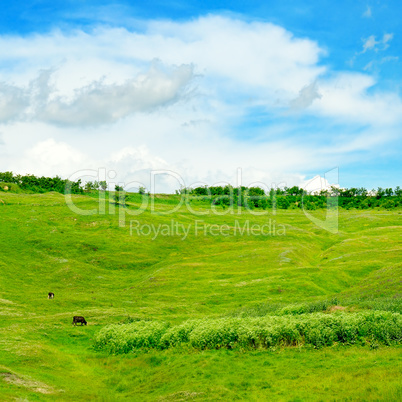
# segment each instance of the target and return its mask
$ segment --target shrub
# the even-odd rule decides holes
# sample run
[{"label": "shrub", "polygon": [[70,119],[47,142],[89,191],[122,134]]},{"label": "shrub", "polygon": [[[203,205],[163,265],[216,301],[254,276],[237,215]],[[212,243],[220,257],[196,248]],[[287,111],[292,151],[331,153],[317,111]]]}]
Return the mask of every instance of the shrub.
[{"label": "shrub", "polygon": [[98,350],[106,349],[111,353],[116,354],[127,353],[133,349],[144,348],[154,348],[159,346],[161,337],[165,333],[168,326],[164,323],[148,321],[140,321],[132,323],[119,325],[113,324],[105,327],[96,335],[94,347]]},{"label": "shrub", "polygon": [[241,318],[235,317],[216,319],[193,320],[171,327],[165,323],[150,321],[140,321],[128,324],[110,325],[104,328],[96,335],[94,348],[98,350],[105,350],[115,354],[126,353],[139,348],[149,348],[164,349],[181,345],[186,345],[201,350],[206,349],[233,348],[237,347],[248,348],[268,348],[276,346],[283,346],[309,344],[317,348],[331,345],[335,342],[347,344],[353,344],[359,342],[373,344],[377,342],[385,344],[398,343],[402,342],[402,315],[398,313],[374,311],[368,312],[326,314],[322,313],[312,313],[308,314]]}]

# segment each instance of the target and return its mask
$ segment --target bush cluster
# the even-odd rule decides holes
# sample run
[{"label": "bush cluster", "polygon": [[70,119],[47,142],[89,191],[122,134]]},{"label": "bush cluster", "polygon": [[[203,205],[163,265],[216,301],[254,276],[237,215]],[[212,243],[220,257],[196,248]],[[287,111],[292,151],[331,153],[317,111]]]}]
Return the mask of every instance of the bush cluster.
[{"label": "bush cluster", "polygon": [[402,206],[402,196],[394,196],[378,198],[375,196],[338,197],[336,201],[334,197],[328,197],[321,195],[313,195],[295,196],[291,195],[267,196],[247,196],[243,194],[241,197],[233,196],[233,199],[228,196],[213,196],[208,199],[214,205],[228,206],[233,205],[239,205],[251,209],[257,208],[264,209],[269,209],[273,208],[280,209],[300,209],[311,210],[324,209],[328,207],[339,207],[345,209],[371,209],[375,208],[394,209]]},{"label": "bush cluster", "polygon": [[188,188],[183,188],[175,192],[178,194],[186,194],[191,200],[191,197],[211,202],[214,205],[219,205],[225,207],[236,205],[252,209],[256,208],[265,209],[277,208],[278,209],[294,209],[303,208],[309,210],[313,210],[338,206],[342,208],[349,209],[353,208],[360,209],[382,208],[389,209],[393,209],[402,206],[402,190],[398,185],[395,189],[389,188],[384,189],[380,187],[376,190],[369,191],[364,188],[340,188],[333,186],[328,190],[323,190],[316,194],[310,194],[304,189],[297,186],[280,188],[271,188],[268,192],[258,187],[247,187],[241,186],[236,188],[227,184],[226,186],[220,186]]},{"label": "bush cluster", "polygon": [[402,342],[402,315],[398,313],[372,311],[368,312],[327,314],[323,313],[316,313],[297,315],[254,317],[243,318],[235,317],[216,319],[193,320],[187,321],[179,325],[170,326],[166,323],[151,321],[142,321],[126,324],[114,324],[106,326],[96,335],[94,346],[96,350],[105,350],[114,354],[126,353],[139,348],[146,348],[165,349],[181,345],[188,346],[198,349],[241,348],[270,348],[278,346],[307,345],[312,345],[317,348],[332,345],[336,342],[347,344],[362,343],[374,344],[378,342],[388,345]]},{"label": "bush cluster", "polygon": [[[39,177],[32,175],[24,175],[14,174],[11,172],[0,172],[0,182],[5,183],[18,185],[21,189],[37,193],[43,193],[53,191],[61,193],[70,193],[79,194],[83,192],[81,185],[81,180],[76,181],[76,182],[61,178],[57,176],[52,178],[43,176]],[[3,188],[0,185],[0,190]]]}]

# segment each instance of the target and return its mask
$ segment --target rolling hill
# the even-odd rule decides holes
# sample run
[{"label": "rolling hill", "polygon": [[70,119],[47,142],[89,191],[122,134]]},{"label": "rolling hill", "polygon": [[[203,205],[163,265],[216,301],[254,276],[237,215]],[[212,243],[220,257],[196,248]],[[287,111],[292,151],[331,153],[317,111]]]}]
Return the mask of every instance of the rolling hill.
[{"label": "rolling hill", "polygon": [[[66,205],[65,196],[58,193],[30,194],[2,192],[0,196],[0,399],[58,400],[94,399],[99,400],[194,400],[245,399],[312,400],[335,399],[372,400],[397,400],[402,397],[401,374],[402,361],[400,339],[387,344],[369,339],[317,347],[303,343],[270,347],[199,348],[186,345],[166,349],[136,348],[125,354],[115,354],[93,348],[100,329],[112,324],[154,322],[176,327],[189,320],[218,320],[227,317],[262,317],[321,313],[335,316],[371,311],[401,313],[402,274],[402,213],[401,209],[339,210],[339,233],[332,234],[314,225],[301,210],[277,210],[275,214],[257,215],[244,209],[232,214],[217,206],[218,215],[213,213],[210,206],[195,198],[188,206],[178,206],[179,196],[155,196],[144,211],[140,211],[141,195],[131,195],[124,210],[108,200],[100,204],[95,196],[73,195],[73,202],[81,211],[96,210],[92,215],[78,214]],[[89,326],[71,326],[73,315],[83,315]],[[309,211],[323,220],[325,210]],[[46,299],[49,291],[56,293],[53,300]]]}]

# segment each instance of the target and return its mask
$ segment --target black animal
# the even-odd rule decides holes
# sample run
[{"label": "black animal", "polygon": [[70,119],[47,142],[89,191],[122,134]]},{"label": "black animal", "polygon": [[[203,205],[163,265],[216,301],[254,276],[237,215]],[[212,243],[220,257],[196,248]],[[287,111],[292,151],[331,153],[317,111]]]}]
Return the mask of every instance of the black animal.
[{"label": "black animal", "polygon": [[48,299],[53,299],[54,297],[54,293],[50,292],[48,294]]},{"label": "black animal", "polygon": [[81,323],[81,326],[85,324],[86,326],[87,324],[87,323],[84,317],[80,316],[74,316],[73,319],[72,325],[76,326],[78,324],[76,323]]}]

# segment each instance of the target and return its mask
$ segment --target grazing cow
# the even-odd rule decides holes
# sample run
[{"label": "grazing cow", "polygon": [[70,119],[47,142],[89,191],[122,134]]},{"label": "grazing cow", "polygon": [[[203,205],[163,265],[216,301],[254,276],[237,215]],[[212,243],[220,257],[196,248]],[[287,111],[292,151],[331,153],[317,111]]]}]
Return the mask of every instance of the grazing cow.
[{"label": "grazing cow", "polygon": [[54,293],[50,292],[48,294],[48,299],[53,299],[54,297]]},{"label": "grazing cow", "polygon": [[76,323],[81,323],[81,326],[85,324],[86,326],[87,324],[87,323],[84,317],[80,316],[75,316],[73,317],[73,321],[72,325],[76,326],[78,324]]}]

